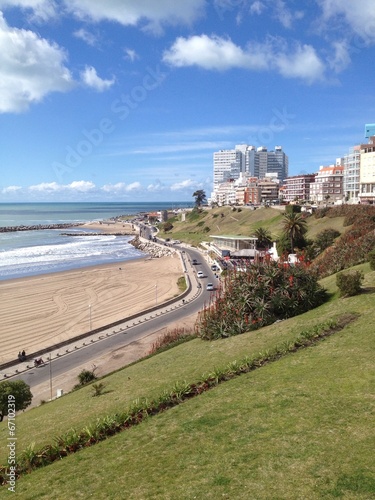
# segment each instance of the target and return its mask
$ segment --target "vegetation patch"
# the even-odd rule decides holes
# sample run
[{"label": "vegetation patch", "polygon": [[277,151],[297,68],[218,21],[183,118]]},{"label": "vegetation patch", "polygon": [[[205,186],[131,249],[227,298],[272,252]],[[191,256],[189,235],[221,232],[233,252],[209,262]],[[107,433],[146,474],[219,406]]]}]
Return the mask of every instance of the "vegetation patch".
[{"label": "vegetation patch", "polygon": [[190,329],[182,328],[176,328],[158,337],[152,345],[150,350],[148,356],[163,352],[185,342],[192,340],[196,337],[195,333]]},{"label": "vegetation patch", "polygon": [[[354,313],[340,316],[336,321],[330,320],[303,331],[292,341],[283,343],[252,357],[247,356],[238,361],[234,361],[221,368],[217,368],[207,375],[203,375],[197,383],[178,382],[151,401],[144,399],[135,401],[127,411],[106,416],[81,430],[71,429],[63,435],[56,437],[53,442],[36,451],[33,443],[17,458],[17,477],[54,462],[80,450],[86,448],[106,439],[115,434],[139,424],[149,417],[160,413],[209,390],[221,383],[259,368],[284,356],[315,344],[320,340],[342,329],[358,317]],[[0,484],[7,484],[7,478],[8,466],[0,467]]]},{"label": "vegetation patch", "polygon": [[292,266],[271,262],[254,264],[247,267],[245,271],[237,272],[229,272],[225,275],[223,285],[216,293],[211,303],[200,312],[196,324],[196,334],[204,339],[211,340],[227,337],[258,329],[274,322],[298,315],[322,304],[328,297],[325,290],[321,286],[314,275],[302,264]]}]

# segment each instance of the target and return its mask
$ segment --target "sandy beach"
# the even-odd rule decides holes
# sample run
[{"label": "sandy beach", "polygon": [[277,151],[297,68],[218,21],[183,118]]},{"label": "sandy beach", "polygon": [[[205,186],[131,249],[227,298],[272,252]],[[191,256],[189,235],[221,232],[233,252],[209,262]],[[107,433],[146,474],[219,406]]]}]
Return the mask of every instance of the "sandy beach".
[{"label": "sandy beach", "polygon": [[[126,262],[86,268],[32,277],[9,280],[0,282],[0,364],[16,358],[19,351],[25,349],[26,353],[31,353],[53,344],[67,340],[81,334],[134,314],[171,298],[179,293],[177,279],[183,275],[179,254],[173,256],[154,259],[144,258]],[[106,226],[98,225],[98,230],[117,231],[120,225],[124,231],[130,229],[121,224]]]}]

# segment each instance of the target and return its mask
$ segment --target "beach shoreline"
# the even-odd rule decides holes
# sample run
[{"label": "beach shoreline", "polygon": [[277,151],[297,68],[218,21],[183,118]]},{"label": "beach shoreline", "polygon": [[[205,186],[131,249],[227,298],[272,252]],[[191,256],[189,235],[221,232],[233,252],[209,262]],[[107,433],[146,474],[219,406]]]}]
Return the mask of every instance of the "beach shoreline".
[{"label": "beach shoreline", "polygon": [[0,365],[16,358],[18,351],[35,352],[54,344],[65,341],[92,330],[120,320],[173,298],[180,293],[177,283],[179,277],[183,275],[180,258],[177,253],[167,257],[153,258],[146,256],[121,262],[103,264],[33,276],[21,277],[0,281],[0,288],[2,299],[0,303],[0,340],[1,344]]}]

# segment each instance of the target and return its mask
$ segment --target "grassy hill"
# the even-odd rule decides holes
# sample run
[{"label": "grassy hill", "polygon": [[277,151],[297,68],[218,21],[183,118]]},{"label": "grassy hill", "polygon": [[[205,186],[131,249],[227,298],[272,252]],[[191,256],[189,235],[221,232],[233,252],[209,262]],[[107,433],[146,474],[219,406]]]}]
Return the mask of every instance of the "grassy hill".
[{"label": "grassy hill", "polygon": [[[365,271],[364,292],[358,296],[339,300],[334,275],[321,281],[332,294],[330,301],[306,314],[237,337],[211,342],[196,339],[126,368],[103,379],[107,389],[102,396],[93,398],[91,388],[87,387],[17,416],[17,449],[18,453],[35,440],[35,450],[73,427],[79,431],[101,417],[123,411],[137,398],[153,398],[179,381],[196,382],[230,362],[271,350],[276,346],[294,340],[301,332],[348,313],[357,314],[359,319],[314,346],[284,355],[280,359],[221,384],[211,390],[153,417],[109,439],[20,478],[17,482],[17,493],[22,499],[51,498],[202,499],[232,498],[241,499],[318,499],[323,498],[366,499],[375,498],[375,482],[373,464],[373,387],[375,275],[367,264],[356,267]],[[7,429],[3,424],[0,434],[1,442],[6,443]],[[1,446],[1,464],[6,458],[6,448]],[[10,493],[0,488],[0,498]]]},{"label": "grassy hill", "polygon": [[[282,219],[285,211],[279,209],[262,207],[252,211],[248,208],[236,209],[235,211],[229,207],[220,207],[201,211],[201,213],[194,212],[186,215],[186,221],[181,221],[179,216],[170,220],[173,225],[173,229],[167,233],[160,231],[160,235],[187,242],[194,245],[198,245],[202,241],[209,240],[209,235],[228,235],[251,236],[257,228],[262,227],[269,230],[275,239],[279,237],[282,231]],[[342,233],[345,229],[343,223],[345,218],[343,217],[326,218],[328,217],[317,219],[314,217],[308,217],[307,222],[308,229],[307,237],[313,240],[320,231],[330,228],[338,230]]]}]

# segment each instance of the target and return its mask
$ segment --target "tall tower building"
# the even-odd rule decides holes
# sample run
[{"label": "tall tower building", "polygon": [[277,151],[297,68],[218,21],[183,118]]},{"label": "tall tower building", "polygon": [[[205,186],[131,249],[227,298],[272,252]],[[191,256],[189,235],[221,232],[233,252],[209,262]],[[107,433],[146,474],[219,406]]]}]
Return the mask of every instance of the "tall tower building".
[{"label": "tall tower building", "polygon": [[221,183],[226,182],[230,179],[238,179],[240,174],[243,163],[243,159],[241,151],[234,149],[232,150],[221,150],[214,153],[213,162],[213,169],[214,173],[213,177],[214,181],[214,187]]},{"label": "tall tower building", "polygon": [[222,150],[214,153],[213,158],[213,168],[214,190],[221,183],[229,181],[230,179],[237,180],[242,175],[245,177],[256,177],[260,179],[266,178],[266,174],[277,174],[277,177],[281,182],[288,177],[288,158],[281,146],[276,146],[274,151],[268,151],[264,145],[255,149],[255,146],[244,144],[235,145],[235,149],[227,150]]}]

